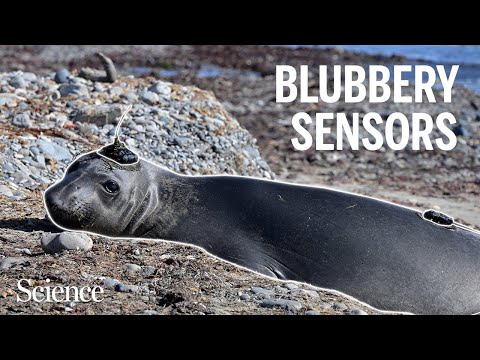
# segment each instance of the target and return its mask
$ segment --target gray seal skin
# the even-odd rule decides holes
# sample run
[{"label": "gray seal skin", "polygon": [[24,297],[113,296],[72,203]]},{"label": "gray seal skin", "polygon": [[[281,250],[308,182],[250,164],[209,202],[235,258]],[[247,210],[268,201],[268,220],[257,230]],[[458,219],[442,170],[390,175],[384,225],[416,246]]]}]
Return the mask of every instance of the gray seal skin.
[{"label": "gray seal skin", "polygon": [[197,246],[222,259],[262,274],[284,280],[294,280],[345,293],[381,310],[409,312],[419,314],[472,314],[480,311],[480,234],[459,225],[440,226],[422,218],[420,213],[411,209],[367,197],[328,189],[237,176],[185,176],[174,173],[141,159],[135,165],[123,166],[92,152],[78,158],[69,167],[63,179],[45,192],[44,198],[47,211],[54,223],[68,230],[85,231],[110,237],[156,239],[169,240]]}]

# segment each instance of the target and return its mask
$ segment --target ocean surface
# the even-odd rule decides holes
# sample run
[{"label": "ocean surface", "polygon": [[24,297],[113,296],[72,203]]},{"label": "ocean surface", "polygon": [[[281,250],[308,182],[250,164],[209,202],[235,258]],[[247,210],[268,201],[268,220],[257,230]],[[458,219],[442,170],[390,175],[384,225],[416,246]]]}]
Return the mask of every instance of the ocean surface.
[{"label": "ocean surface", "polygon": [[395,55],[401,55],[409,59],[408,63],[414,64],[418,60],[427,62],[433,65],[446,65],[448,70],[449,65],[456,64],[460,65],[455,84],[464,86],[480,93],[480,45],[305,45],[311,47],[327,48],[331,47],[342,48],[346,50],[377,54],[388,56]]}]

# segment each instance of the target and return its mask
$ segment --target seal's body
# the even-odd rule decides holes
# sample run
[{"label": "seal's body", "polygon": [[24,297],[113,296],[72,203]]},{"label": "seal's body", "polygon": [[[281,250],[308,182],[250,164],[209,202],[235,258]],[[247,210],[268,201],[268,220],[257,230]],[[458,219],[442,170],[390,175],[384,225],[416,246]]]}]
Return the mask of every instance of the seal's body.
[{"label": "seal's body", "polygon": [[343,292],[382,310],[437,314],[472,314],[480,311],[480,234],[455,225],[441,226],[425,220],[417,211],[367,197],[316,187],[289,184],[252,178],[228,176],[181,176],[142,160],[134,165],[124,167],[94,153],[90,153],[79,158],[70,166],[64,178],[45,192],[45,202],[49,215],[56,224],[70,230],[81,230],[112,237],[158,239],[170,240],[195,245],[220,258],[268,276],[286,280],[295,280]]}]

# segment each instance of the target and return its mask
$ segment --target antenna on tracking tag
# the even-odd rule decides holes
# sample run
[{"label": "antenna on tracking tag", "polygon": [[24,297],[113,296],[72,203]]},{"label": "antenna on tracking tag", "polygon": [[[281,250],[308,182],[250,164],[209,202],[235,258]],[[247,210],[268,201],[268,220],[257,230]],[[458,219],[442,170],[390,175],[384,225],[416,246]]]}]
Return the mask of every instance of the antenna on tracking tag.
[{"label": "antenna on tracking tag", "polygon": [[114,142],[102,148],[96,153],[120,165],[133,165],[139,162],[139,158],[136,154],[126,147],[126,145],[119,140],[119,132],[121,125],[129,111],[130,111],[133,105],[129,105],[122,115],[116,127],[114,136],[115,134]]},{"label": "antenna on tracking tag", "polygon": [[119,140],[119,133],[121,125],[123,122],[126,116],[131,109],[132,107],[131,103],[124,112],[121,117],[116,127],[115,132],[115,142],[118,142]]}]

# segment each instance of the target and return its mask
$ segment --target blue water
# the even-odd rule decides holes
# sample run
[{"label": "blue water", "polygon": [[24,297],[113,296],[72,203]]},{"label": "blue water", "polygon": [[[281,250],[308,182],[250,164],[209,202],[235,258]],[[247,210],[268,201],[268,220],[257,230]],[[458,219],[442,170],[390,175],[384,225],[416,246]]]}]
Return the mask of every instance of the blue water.
[{"label": "blue water", "polygon": [[[213,78],[221,76],[228,77],[233,77],[239,75],[245,76],[246,77],[257,78],[261,76],[258,72],[247,70],[240,70],[227,68],[223,68],[213,65],[203,65],[197,71],[196,75],[201,78]],[[130,67],[126,70],[129,72],[142,75],[147,75],[151,73],[155,70],[150,67]],[[156,69],[158,74],[163,77],[171,77],[175,76],[179,74],[179,70],[165,69]]]},{"label": "blue water", "polygon": [[480,45],[332,45],[313,45],[311,46],[324,48],[333,47],[342,48],[346,50],[365,52],[371,54],[379,54],[387,56],[396,55],[401,55],[414,60],[425,60],[443,64],[459,64],[480,65]]},{"label": "blue water", "polygon": [[480,93],[480,45],[309,45],[308,47],[330,48],[334,47],[352,51],[363,52],[374,55],[380,54],[385,56],[398,55],[404,56],[412,62],[419,60],[427,61],[432,64],[446,65],[459,64],[460,66],[455,83],[458,85],[462,85],[475,91]]}]

